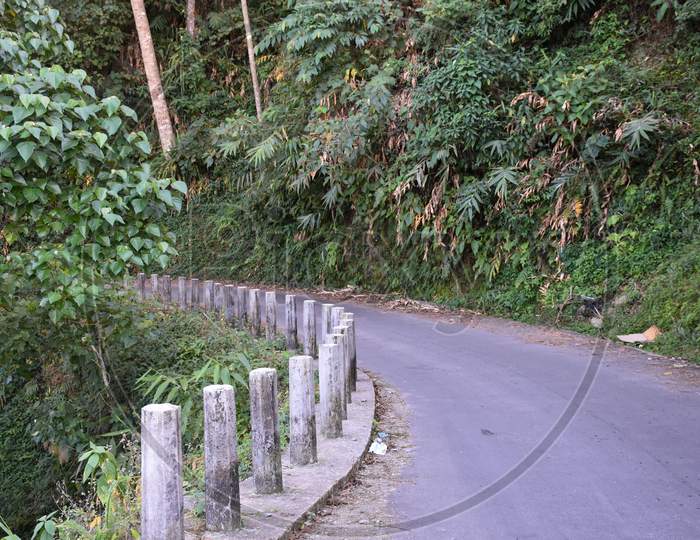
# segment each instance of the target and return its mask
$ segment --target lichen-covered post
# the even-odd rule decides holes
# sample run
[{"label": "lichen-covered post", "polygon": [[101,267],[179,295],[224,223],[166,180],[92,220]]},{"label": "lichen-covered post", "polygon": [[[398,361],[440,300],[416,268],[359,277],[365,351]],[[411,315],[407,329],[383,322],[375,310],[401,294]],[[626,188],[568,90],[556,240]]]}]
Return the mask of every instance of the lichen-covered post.
[{"label": "lichen-covered post", "polygon": [[331,310],[331,321],[329,333],[333,333],[335,330],[333,329],[341,324],[342,316],[344,312],[344,307],[334,306]]},{"label": "lichen-covered post", "polygon": [[235,397],[233,387],[229,385],[210,385],[203,389],[204,425],[205,489],[205,508],[206,530],[211,531],[230,531],[240,526],[240,501],[237,444]]},{"label": "lichen-covered post", "polygon": [[234,285],[225,285],[223,293],[223,312],[224,320],[230,325],[232,325],[234,320],[234,308],[236,296],[236,290]]},{"label": "lichen-covered post", "polygon": [[238,322],[239,328],[244,328],[246,324],[247,320],[248,294],[248,288],[245,286],[237,286],[237,307],[235,311],[235,315]]},{"label": "lichen-covered post", "polygon": [[145,273],[137,273],[137,288],[139,296],[141,300],[145,300],[146,296],[146,278]]},{"label": "lichen-covered post", "polygon": [[198,278],[191,278],[190,297],[190,308],[194,310],[199,308],[200,302],[200,283]]},{"label": "lichen-covered post", "polygon": [[292,465],[305,465],[317,461],[317,448],[315,410],[315,395],[313,358],[309,356],[292,356],[289,361],[289,436],[290,458]]},{"label": "lichen-covered post", "polygon": [[331,332],[331,311],[334,306],[331,304],[323,303],[321,307],[321,321],[320,344],[325,344],[329,343],[328,338]]},{"label": "lichen-covered post", "polygon": [[345,317],[345,323],[348,327],[349,352],[350,364],[349,378],[351,391],[356,391],[357,387],[357,361],[356,338],[356,329],[354,315],[355,314],[346,312],[344,315]]},{"label": "lichen-covered post", "polygon": [[269,291],[265,293],[265,332],[267,341],[272,341],[276,338],[277,332],[277,310],[276,293]]},{"label": "lichen-covered post", "polygon": [[187,307],[187,282],[185,277],[179,276],[177,279],[178,301],[179,309],[185,310]]},{"label": "lichen-covered post", "polygon": [[158,279],[158,274],[151,274],[150,279],[151,277],[151,297],[155,299],[159,297],[158,284],[159,280]]},{"label": "lichen-covered post", "polygon": [[288,350],[293,351],[297,350],[298,346],[297,330],[296,297],[293,295],[285,295],[285,302],[286,326],[285,328],[286,338],[286,346]]},{"label": "lichen-covered post", "polygon": [[305,355],[316,357],[317,353],[316,327],[315,310],[315,300],[305,300],[303,304],[302,326],[303,334],[303,351]]},{"label": "lichen-covered post", "polygon": [[348,418],[347,413],[348,393],[349,395],[347,379],[347,339],[341,327],[334,327],[334,332],[329,337],[332,343],[337,345],[339,349],[340,372],[339,379],[343,397],[342,408],[342,417],[345,421]]},{"label": "lichen-covered post", "polygon": [[164,275],[161,280],[160,287],[160,293],[162,301],[166,303],[172,303],[172,290],[171,275]]},{"label": "lichen-covered post", "polygon": [[260,334],[260,293],[260,289],[251,289],[249,292],[249,298],[247,314],[252,335],[257,336]]},{"label": "lichen-covered post", "polygon": [[277,381],[277,373],[275,369],[267,368],[260,368],[251,371],[249,375],[251,422],[251,439],[253,474],[256,493],[265,494],[281,492],[283,488],[281,458],[280,439],[278,422]]},{"label": "lichen-covered post", "polygon": [[342,423],[343,417],[342,413],[344,400],[343,390],[340,382],[341,368],[340,348],[336,344],[322,344],[319,348],[319,382],[321,425],[321,433],[327,438],[335,438],[342,437]]},{"label": "lichen-covered post", "polygon": [[339,326],[334,329],[335,333],[340,333],[343,337],[343,341],[344,379],[344,386],[347,404],[352,402],[351,391],[351,360],[350,337],[350,325],[347,320],[343,320]]},{"label": "lichen-covered post", "polygon": [[214,282],[211,280],[204,280],[204,311],[212,311],[214,306]]},{"label": "lichen-covered post", "polygon": [[184,540],[184,506],[182,476],[182,448],[180,418],[180,407],[169,404],[152,404],[141,408],[141,540]]},{"label": "lichen-covered post", "polygon": [[214,283],[213,302],[213,309],[218,313],[216,314],[221,314],[223,305],[223,285],[218,282]]}]

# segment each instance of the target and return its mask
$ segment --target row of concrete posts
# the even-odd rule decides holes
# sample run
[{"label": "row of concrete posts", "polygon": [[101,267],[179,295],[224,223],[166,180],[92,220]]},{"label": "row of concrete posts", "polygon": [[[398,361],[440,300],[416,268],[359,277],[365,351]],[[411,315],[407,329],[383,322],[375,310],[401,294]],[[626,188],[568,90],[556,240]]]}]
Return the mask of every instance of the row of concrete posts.
[{"label": "row of concrete posts", "polygon": [[[357,383],[355,324],[353,314],[331,304],[322,304],[320,333],[317,341],[315,300],[304,300],[301,338],[303,355],[292,356],[289,361],[289,457],[293,466],[309,466],[317,461],[317,419],[322,437],[338,438],[343,436],[343,423]],[[184,501],[182,483],[182,449],[179,406],[168,404],[150,404],[141,410],[142,488],[141,539],[146,540],[184,540]],[[241,513],[238,468],[235,393],[232,385],[211,385],[203,388],[204,414],[205,518],[207,531],[231,531],[241,526]],[[260,335],[263,327],[268,341],[277,338],[277,305],[275,292],[265,292],[263,310],[261,290],[179,277],[174,293],[170,276],[150,275],[150,288],[143,273],[137,275],[135,287],[141,299],[149,297],[187,309],[199,309],[216,314],[229,324],[248,329],[255,335]],[[283,492],[280,437],[278,419],[278,380],[276,369],[263,368],[250,371],[249,378],[253,480],[258,495]],[[295,295],[285,295],[285,338],[287,349],[297,351],[299,346]],[[316,418],[315,387],[315,357],[318,361],[320,418]]]}]

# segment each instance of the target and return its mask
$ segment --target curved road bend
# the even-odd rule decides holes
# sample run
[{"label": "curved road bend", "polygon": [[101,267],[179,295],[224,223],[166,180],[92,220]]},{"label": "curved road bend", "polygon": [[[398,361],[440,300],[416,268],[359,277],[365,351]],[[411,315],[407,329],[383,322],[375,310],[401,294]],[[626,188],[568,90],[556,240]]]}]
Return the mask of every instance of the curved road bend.
[{"label": "curved road bend", "polygon": [[[536,539],[563,538],[584,539],[699,539],[700,531],[700,385],[666,378],[646,360],[646,356],[602,345],[543,345],[524,340],[526,332],[437,324],[435,317],[384,311],[365,305],[340,303],[356,314],[358,362],[400,390],[409,408],[414,460],[402,472],[406,481],[392,495],[391,501],[401,539]],[[512,472],[542,442],[575,397],[586,397],[560,434],[538,460]],[[586,373],[595,375],[587,395],[579,386]],[[495,486],[491,486],[510,471],[512,476]],[[490,498],[477,495],[490,487]]]}]

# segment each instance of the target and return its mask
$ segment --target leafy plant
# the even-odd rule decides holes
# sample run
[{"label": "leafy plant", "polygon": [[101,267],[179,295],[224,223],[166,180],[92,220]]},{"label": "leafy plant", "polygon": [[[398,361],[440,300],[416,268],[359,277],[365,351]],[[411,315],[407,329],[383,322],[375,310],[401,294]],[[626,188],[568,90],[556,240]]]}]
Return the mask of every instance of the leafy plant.
[{"label": "leafy plant", "polygon": [[99,100],[86,81],[86,73],[78,69],[68,73],[58,66],[44,67],[41,62],[59,50],[71,50],[56,11],[45,7],[42,0],[2,3],[2,15],[13,19],[20,32],[8,34],[0,46],[3,50],[0,81],[0,194],[2,201],[0,242],[5,256],[0,263],[0,306],[7,308],[19,300],[38,302],[55,324],[66,318],[75,318],[101,294],[105,284],[119,277],[129,269],[159,264],[163,267],[174,252],[174,237],[155,222],[169,210],[179,209],[186,184],[167,179],[154,179],[146,159],[151,149],[144,132],[130,132],[125,128],[127,117],[136,120],[134,112],[113,96]]}]

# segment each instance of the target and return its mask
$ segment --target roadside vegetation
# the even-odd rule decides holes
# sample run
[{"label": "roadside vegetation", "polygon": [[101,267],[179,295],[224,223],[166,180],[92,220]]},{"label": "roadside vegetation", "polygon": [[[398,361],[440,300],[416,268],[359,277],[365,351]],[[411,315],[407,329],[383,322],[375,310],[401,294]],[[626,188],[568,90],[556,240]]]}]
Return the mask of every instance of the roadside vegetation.
[{"label": "roadside vegetation", "polygon": [[[137,538],[139,505],[139,417],[141,405],[165,401],[182,406],[188,492],[202,490],[202,387],[214,383],[232,384],[236,387],[242,475],[250,469],[247,372],[261,366],[278,368],[281,389],[286,387],[286,353],[280,343],[268,344],[199,313],[185,313],[139,302],[119,286],[126,272],[163,269],[175,253],[175,235],[165,227],[164,216],[179,211],[187,188],[183,182],[154,174],[147,134],[139,130],[136,112],[116,96],[100,97],[83,70],[59,67],[74,60],[75,43],[67,37],[60,13],[40,0],[0,1],[0,213],[0,435],[0,538]],[[282,434],[286,420],[282,406]]]},{"label": "roadside vegetation", "polygon": [[256,121],[236,16],[208,5],[195,41],[174,32],[161,34],[166,86],[180,124],[179,144],[162,169],[186,179],[192,192],[185,212],[170,222],[180,238],[173,268],[219,277],[310,286],[356,286],[377,292],[392,292],[526,321],[554,324],[613,337],[657,325],[663,332],[651,350],[700,360],[700,291],[698,286],[700,203],[699,129],[700,3],[693,1],[546,0],[542,2],[485,0],[406,2],[336,0],[329,2],[266,3],[254,9],[260,77],[264,96],[263,122]]}]

